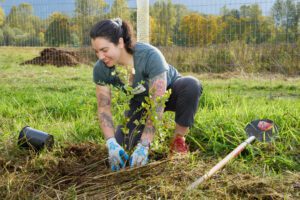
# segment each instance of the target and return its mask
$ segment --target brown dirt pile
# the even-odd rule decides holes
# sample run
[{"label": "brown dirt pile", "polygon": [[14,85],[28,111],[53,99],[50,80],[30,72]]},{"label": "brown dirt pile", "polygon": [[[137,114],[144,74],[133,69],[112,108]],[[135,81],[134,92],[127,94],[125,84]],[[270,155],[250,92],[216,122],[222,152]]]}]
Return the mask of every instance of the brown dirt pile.
[{"label": "brown dirt pile", "polygon": [[80,58],[75,52],[63,50],[59,50],[54,48],[46,48],[40,52],[40,56],[37,57],[32,59],[24,62],[20,64],[22,65],[29,64],[39,65],[43,66],[44,65],[54,65],[58,67],[67,66],[74,66],[80,64]]}]

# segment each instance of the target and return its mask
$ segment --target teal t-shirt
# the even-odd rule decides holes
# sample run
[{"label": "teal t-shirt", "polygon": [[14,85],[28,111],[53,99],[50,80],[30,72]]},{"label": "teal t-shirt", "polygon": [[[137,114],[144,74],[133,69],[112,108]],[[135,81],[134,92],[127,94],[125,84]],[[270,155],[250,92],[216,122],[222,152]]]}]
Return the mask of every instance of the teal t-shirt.
[{"label": "teal t-shirt", "polygon": [[[142,101],[147,94],[148,96],[149,84],[149,80],[154,77],[164,72],[167,72],[167,87],[169,87],[180,75],[176,69],[172,66],[167,63],[164,57],[160,51],[155,47],[149,44],[141,43],[136,43],[134,50],[133,56],[134,60],[134,65],[135,73],[132,87],[135,92],[134,98],[137,100]],[[117,87],[123,88],[124,84],[115,72],[115,67],[109,67],[105,65],[106,64],[99,59],[94,66],[93,75],[93,79],[96,84],[103,85],[110,84]]]}]

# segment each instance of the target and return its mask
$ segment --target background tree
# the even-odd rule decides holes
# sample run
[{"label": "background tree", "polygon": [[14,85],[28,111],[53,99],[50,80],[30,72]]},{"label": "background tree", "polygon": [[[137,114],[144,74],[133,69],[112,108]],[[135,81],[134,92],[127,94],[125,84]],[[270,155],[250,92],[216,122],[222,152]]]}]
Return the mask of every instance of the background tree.
[{"label": "background tree", "polygon": [[41,46],[43,46],[45,42],[45,33],[43,32],[39,32],[38,37],[38,38],[40,42]]},{"label": "background tree", "polygon": [[240,7],[240,10],[234,9],[230,10],[224,6],[221,11],[222,15],[222,25],[223,29],[218,38],[221,38],[221,41],[226,42],[230,42],[236,40],[245,41],[248,43],[261,43],[267,41],[269,36],[267,33],[270,29],[269,25],[270,21],[266,17],[262,16],[262,12],[258,4],[254,4],[250,5],[244,5]]},{"label": "background tree", "polygon": [[236,40],[241,39],[242,31],[244,27],[241,27],[241,23],[242,19],[240,17],[240,11],[236,9],[232,9],[232,10],[226,7],[226,5],[221,8],[221,16],[220,27],[222,27],[222,31],[219,34],[217,38],[218,38],[218,42],[230,42]]},{"label": "background tree", "polygon": [[222,17],[221,25],[222,27],[222,31],[218,37],[220,42],[231,42],[235,40],[241,39],[243,33],[245,28],[241,26],[242,22],[242,19],[238,19],[233,16],[229,15],[227,15]]},{"label": "background tree", "polygon": [[95,24],[98,21],[105,18],[106,13],[107,15],[108,4],[104,1],[106,0],[76,0],[75,3],[75,15],[76,23],[78,26],[79,30],[78,35],[82,45],[89,45],[90,43],[89,33],[90,29],[94,23]]},{"label": "background tree", "polygon": [[155,36],[156,37],[155,33],[156,27],[155,28],[156,24],[155,20],[154,18],[150,16],[149,19],[150,23],[149,21],[150,31],[150,43],[153,44],[155,43],[155,38],[156,40]]},{"label": "background tree", "polygon": [[249,44],[249,42],[256,43],[260,43],[262,42],[261,33],[262,33],[261,26],[263,19],[262,12],[258,4],[254,4],[247,6],[243,6],[239,9],[241,9],[241,15],[245,20],[246,26],[244,34],[248,34],[246,36],[246,40]]},{"label": "background tree", "polygon": [[19,27],[21,23],[20,20],[21,20],[18,14],[17,10],[17,6],[12,6],[10,11],[7,17],[6,16],[6,20],[7,24],[11,26],[12,27]]},{"label": "background tree", "polygon": [[5,20],[5,14],[1,6],[0,9],[0,27],[4,24]]},{"label": "background tree", "polygon": [[291,0],[276,0],[272,8],[272,16],[274,20],[274,22],[276,26],[276,40],[280,41],[291,42],[297,41],[298,38],[299,20],[300,2],[296,2]]},{"label": "background tree", "polygon": [[185,44],[189,46],[203,46],[209,44],[211,44],[216,38],[218,31],[218,21],[217,23],[218,18],[214,16],[208,16],[206,17],[202,15],[195,13],[183,17],[180,27],[180,32],[183,34],[183,38],[185,38]]},{"label": "background tree", "polygon": [[154,44],[159,46],[160,45],[167,46],[171,44],[172,44],[172,35],[176,21],[175,14],[175,9],[173,5],[171,0],[157,0],[150,8],[150,14],[153,18],[154,19],[156,24],[155,28],[152,28],[153,32],[154,33],[152,38]]},{"label": "background tree", "polygon": [[6,24],[3,28],[3,45],[7,46],[12,45],[16,44],[15,43],[15,34],[14,30],[7,25]]},{"label": "background tree", "polygon": [[4,36],[3,31],[0,27],[0,45],[4,45]]},{"label": "background tree", "polygon": [[274,23],[273,22],[272,17],[268,16],[262,16],[260,22],[260,43],[271,42],[273,42],[276,36]]},{"label": "background tree", "polygon": [[33,25],[32,16],[33,18],[33,9],[31,5],[27,3],[21,3],[20,5],[12,7],[9,14],[8,15],[6,20],[7,22],[11,28],[17,28],[21,29],[26,32],[34,34],[35,32]]},{"label": "background tree", "polygon": [[[35,45],[40,47],[41,43],[38,36],[41,31],[43,31],[43,25],[42,21],[39,17],[35,16],[34,17],[33,6],[27,3],[21,3],[20,5],[12,7],[8,15],[5,20],[7,25],[14,30],[15,37],[14,44],[12,45],[25,46],[33,46]],[[10,38],[9,35],[8,38]],[[5,32],[8,33],[10,32]]]},{"label": "background tree", "polygon": [[48,28],[47,29],[45,35],[45,40],[47,43],[48,44],[52,46],[59,46],[63,44],[67,44],[70,43],[71,39],[71,34],[69,21],[67,16],[60,13],[55,13],[51,15],[50,20],[51,21]]},{"label": "background tree", "polygon": [[177,4],[174,5],[175,15],[175,22],[173,34],[173,39],[174,44],[181,45],[181,46],[184,45],[184,41],[182,37],[182,33],[180,31],[180,24],[183,17],[189,14],[190,11],[189,11],[185,5]]},{"label": "background tree", "polygon": [[115,0],[112,5],[110,15],[111,18],[121,17],[120,18],[127,21],[130,21],[130,11],[128,7],[127,0]]}]

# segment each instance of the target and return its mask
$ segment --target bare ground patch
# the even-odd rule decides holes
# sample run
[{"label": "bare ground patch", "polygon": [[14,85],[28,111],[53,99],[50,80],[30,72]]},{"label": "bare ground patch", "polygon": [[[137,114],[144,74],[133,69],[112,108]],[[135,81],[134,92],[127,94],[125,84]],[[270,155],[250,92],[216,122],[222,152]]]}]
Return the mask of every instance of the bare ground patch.
[{"label": "bare ground patch", "polygon": [[138,199],[156,199],[160,198],[167,199],[193,199],[197,198],[216,199],[299,199],[300,187],[300,174],[293,172],[287,172],[277,177],[260,177],[249,174],[235,173],[224,169],[199,187],[198,189],[191,192],[186,192],[185,188],[197,178],[203,175],[205,171],[212,167],[217,161],[213,160],[205,163],[200,157],[195,161],[191,161],[192,155],[188,156],[176,156],[169,158],[164,155],[156,155],[152,153],[152,162],[145,166],[133,169],[128,168],[119,172],[111,172],[108,165],[106,147],[91,143],[84,143],[80,144],[67,144],[59,150],[52,152],[46,152],[41,155],[30,154],[26,151],[20,150],[13,150],[5,155],[1,155],[0,164],[0,199],[31,199],[35,198],[46,199],[71,199],[75,197],[79,199],[127,199],[131,198]]}]

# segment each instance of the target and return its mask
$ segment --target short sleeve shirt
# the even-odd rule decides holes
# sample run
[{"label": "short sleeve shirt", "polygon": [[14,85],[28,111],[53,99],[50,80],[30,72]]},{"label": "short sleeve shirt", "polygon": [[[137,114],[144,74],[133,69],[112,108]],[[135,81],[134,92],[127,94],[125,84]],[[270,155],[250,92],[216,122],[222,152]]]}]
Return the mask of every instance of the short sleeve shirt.
[{"label": "short sleeve shirt", "polygon": [[[134,64],[135,74],[132,87],[136,92],[134,96],[134,100],[142,101],[147,94],[148,96],[149,84],[149,80],[154,77],[164,72],[167,72],[167,87],[169,87],[180,75],[176,69],[172,66],[167,63],[164,57],[160,51],[155,47],[149,44],[141,43],[136,43],[133,53]],[[103,85],[114,85],[112,86],[123,88],[124,84],[115,72],[115,67],[109,67],[105,65],[106,64],[99,59],[94,66],[93,75],[93,79],[96,84]]]}]

